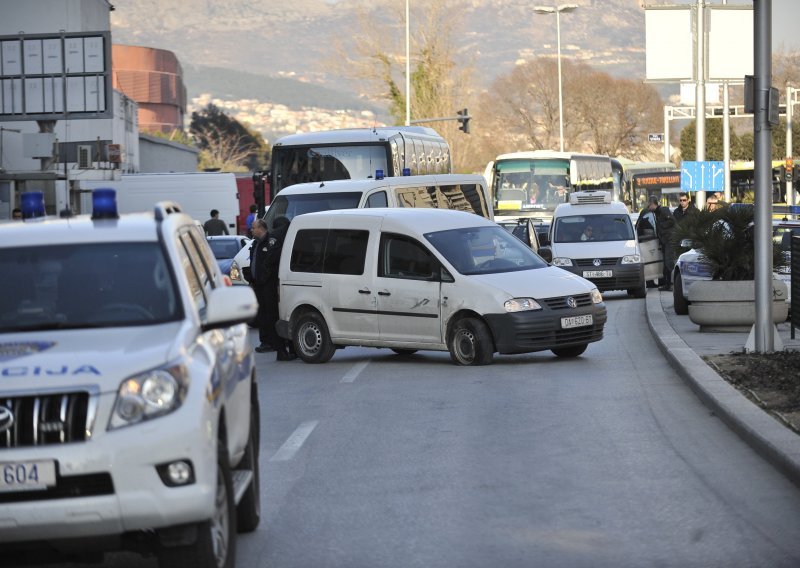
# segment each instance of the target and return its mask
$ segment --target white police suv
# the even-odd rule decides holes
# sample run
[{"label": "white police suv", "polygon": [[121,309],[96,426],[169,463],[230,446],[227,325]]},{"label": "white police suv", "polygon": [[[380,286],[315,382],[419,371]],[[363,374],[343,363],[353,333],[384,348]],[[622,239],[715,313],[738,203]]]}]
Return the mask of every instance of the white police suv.
[{"label": "white police suv", "polygon": [[117,216],[114,190],[95,190],[93,215],[45,219],[41,192],[23,193],[23,222],[0,225],[0,412],[0,547],[3,558],[41,559],[97,556],[108,550],[126,549],[157,556],[161,566],[227,567],[235,564],[235,533],[255,530],[260,516],[258,477],[259,413],[253,357],[244,323],[255,315],[258,304],[250,288],[227,286],[204,237],[175,203],[157,203],[154,213]]}]

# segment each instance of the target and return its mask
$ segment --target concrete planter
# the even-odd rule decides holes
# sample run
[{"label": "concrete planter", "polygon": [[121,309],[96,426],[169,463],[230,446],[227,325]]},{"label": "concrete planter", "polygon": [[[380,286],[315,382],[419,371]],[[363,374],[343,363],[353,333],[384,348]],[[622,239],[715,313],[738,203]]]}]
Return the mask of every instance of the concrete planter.
[{"label": "concrete planter", "polygon": [[[689,290],[689,319],[700,326],[700,331],[747,331],[755,322],[755,299],[754,281],[701,281],[693,283]],[[786,301],[788,292],[786,284],[779,280],[773,280],[773,298],[772,307],[773,323],[779,323],[786,320],[789,306]]]}]

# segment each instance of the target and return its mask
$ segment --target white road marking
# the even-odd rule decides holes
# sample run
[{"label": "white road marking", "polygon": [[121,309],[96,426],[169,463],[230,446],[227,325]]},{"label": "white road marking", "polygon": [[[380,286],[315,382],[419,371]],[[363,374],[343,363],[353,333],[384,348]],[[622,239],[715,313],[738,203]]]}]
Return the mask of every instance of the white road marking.
[{"label": "white road marking", "polygon": [[270,459],[271,462],[291,460],[317,425],[318,421],[315,420],[302,423]]},{"label": "white road marking", "polygon": [[343,377],[340,382],[343,383],[352,383],[358,376],[367,366],[370,362],[370,360],[366,360],[358,363],[353,366]]}]

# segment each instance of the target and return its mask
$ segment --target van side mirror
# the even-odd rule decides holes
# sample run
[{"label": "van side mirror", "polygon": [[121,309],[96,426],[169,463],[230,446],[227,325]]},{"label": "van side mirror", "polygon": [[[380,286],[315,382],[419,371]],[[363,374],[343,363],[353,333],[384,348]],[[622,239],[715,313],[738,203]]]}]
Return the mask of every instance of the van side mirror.
[{"label": "van side mirror", "polygon": [[539,256],[549,264],[552,263],[553,256],[552,255],[552,249],[548,246],[541,246],[538,251]]}]

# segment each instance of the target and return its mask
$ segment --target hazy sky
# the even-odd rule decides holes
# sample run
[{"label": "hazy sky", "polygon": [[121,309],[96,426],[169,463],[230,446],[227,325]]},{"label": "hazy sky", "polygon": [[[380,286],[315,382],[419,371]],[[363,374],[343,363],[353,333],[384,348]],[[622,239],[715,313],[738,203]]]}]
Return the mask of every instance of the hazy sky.
[{"label": "hazy sky", "polygon": [[800,18],[800,3],[796,0],[773,0],[772,4],[773,38],[773,49],[776,50],[783,48],[788,49],[800,49]]}]

